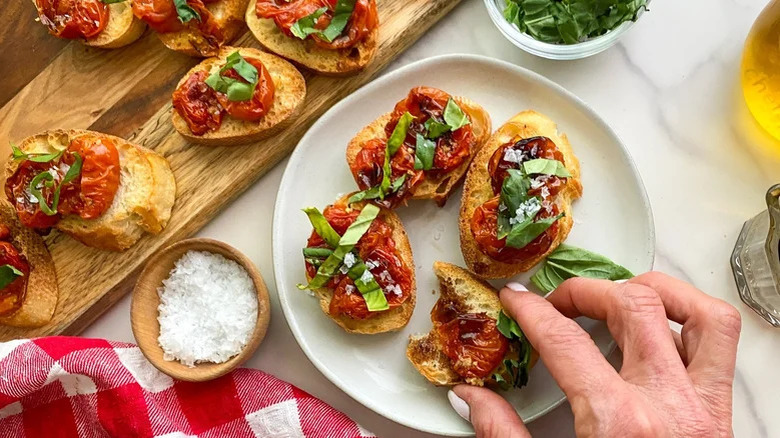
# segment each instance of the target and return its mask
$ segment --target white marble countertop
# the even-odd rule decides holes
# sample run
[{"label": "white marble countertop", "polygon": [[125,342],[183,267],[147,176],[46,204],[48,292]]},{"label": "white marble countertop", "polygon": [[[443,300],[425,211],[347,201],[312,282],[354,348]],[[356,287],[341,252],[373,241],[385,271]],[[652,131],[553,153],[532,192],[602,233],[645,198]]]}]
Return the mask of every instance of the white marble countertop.
[{"label": "white marble countertop", "polygon": [[[656,268],[687,280],[712,295],[729,301],[740,309],[744,319],[735,380],[734,425],[735,436],[766,437],[780,430],[780,399],[776,396],[780,383],[780,330],[771,327],[739,301],[728,259],[743,222],[762,210],[765,190],[780,178],[780,145],[774,144],[774,154],[761,145],[771,144],[750,118],[739,91],[738,76],[743,40],[766,0],[653,0],[651,9],[616,46],[594,57],[577,61],[550,61],[528,55],[505,40],[493,26],[481,0],[465,0],[391,66],[391,70],[419,59],[446,53],[476,53],[503,59],[536,71],[572,91],[595,109],[619,134],[634,157],[646,185],[653,206],[657,235]],[[198,234],[223,240],[249,255],[265,276],[271,293],[272,319],[267,338],[246,366],[261,369],[293,383],[338,408],[379,436],[430,437],[397,425],[358,404],[323,377],[305,357],[290,333],[276,297],[271,258],[271,219],[278,185],[286,162],[280,163]],[[134,342],[129,321],[130,298],[129,294],[84,332],[84,336]],[[572,416],[566,404],[529,426],[536,436],[573,436]]]}]

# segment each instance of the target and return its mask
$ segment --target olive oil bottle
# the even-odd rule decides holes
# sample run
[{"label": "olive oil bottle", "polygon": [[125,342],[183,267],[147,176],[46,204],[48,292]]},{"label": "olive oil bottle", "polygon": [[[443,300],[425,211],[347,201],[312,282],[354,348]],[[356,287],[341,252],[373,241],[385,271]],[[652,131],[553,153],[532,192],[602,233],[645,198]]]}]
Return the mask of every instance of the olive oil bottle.
[{"label": "olive oil bottle", "polygon": [[761,13],[751,29],[746,41],[742,63],[741,83],[744,95],[748,108],[760,125],[776,139],[780,141],[780,0],[773,0]]}]

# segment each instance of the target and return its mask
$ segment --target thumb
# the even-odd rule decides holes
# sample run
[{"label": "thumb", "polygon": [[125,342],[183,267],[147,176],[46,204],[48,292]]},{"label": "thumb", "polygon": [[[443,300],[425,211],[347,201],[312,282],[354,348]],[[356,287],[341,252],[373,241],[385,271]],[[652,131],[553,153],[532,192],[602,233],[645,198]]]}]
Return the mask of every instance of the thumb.
[{"label": "thumb", "polygon": [[532,437],[513,407],[503,398],[489,389],[463,384],[456,386],[448,392],[448,398],[452,406],[461,417],[471,422],[475,430],[477,438],[528,438]]}]

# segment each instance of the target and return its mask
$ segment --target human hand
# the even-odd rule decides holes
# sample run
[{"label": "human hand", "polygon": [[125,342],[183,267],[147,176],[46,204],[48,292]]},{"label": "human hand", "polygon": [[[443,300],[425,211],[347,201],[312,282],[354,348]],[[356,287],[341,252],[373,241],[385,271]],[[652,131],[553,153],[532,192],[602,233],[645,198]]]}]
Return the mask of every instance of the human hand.
[{"label": "human hand", "polygon": [[[622,283],[574,277],[560,285],[546,300],[513,282],[500,291],[501,303],[522,329],[553,377],[567,396],[574,415],[575,434],[579,437],[732,437],[732,387],[741,321],[740,313],[730,304],[706,294],[689,284],[661,273],[649,272]],[[530,437],[528,431],[510,404],[489,389],[460,384],[449,395],[451,403],[462,416],[469,417],[479,438]],[[581,316],[605,321],[623,354],[623,365],[619,373],[610,366],[590,337],[572,318]],[[681,323],[681,333],[673,332],[667,320]]]}]

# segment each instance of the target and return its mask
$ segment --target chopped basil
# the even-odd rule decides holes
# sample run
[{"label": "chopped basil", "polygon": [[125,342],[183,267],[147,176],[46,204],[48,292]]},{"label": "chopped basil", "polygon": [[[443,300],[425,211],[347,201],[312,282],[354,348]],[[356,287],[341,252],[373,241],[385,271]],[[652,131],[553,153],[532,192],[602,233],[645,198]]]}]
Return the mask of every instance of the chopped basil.
[{"label": "chopped basil", "polygon": [[291,26],[290,30],[292,34],[300,39],[304,39],[312,34],[318,33],[320,31],[314,27],[319,19],[328,9],[327,7],[323,7],[308,15],[303,17],[297,21]]},{"label": "chopped basil", "polygon": [[290,30],[293,35],[301,39],[305,39],[310,35],[314,34],[326,42],[331,42],[343,32],[354,9],[356,0],[338,0],[334,10],[333,17],[327,27],[321,31],[315,27],[319,19],[324,13],[328,11],[328,7],[323,7],[304,17],[295,22]]},{"label": "chopped basil", "polygon": [[23,151],[18,147],[15,144],[11,143],[12,151],[12,156],[13,160],[27,160],[42,163],[52,161],[58,159],[64,153],[65,149],[63,149],[53,153],[27,153]]},{"label": "chopped basil", "polygon": [[444,123],[442,123],[432,117],[423,124],[426,130],[426,137],[430,139],[435,139],[444,134],[445,133],[450,131],[450,126]]},{"label": "chopped basil", "polygon": [[549,228],[554,222],[563,217],[563,213],[553,217],[534,220],[541,208],[541,200],[528,194],[530,187],[530,178],[523,170],[515,169],[509,169],[501,190],[497,226],[497,239],[506,239],[506,245],[515,248],[523,248]]},{"label": "chopped basil", "polygon": [[504,359],[498,371],[494,373],[492,377],[501,388],[505,390],[513,387],[518,388],[527,385],[532,347],[518,324],[502,310],[499,314],[497,321],[497,328],[501,334],[511,342],[516,344],[519,350],[518,355],[518,360],[507,358]]},{"label": "chopped basil", "polygon": [[46,202],[46,200],[41,191],[42,186],[50,188],[54,186],[54,176],[48,171],[41,172],[31,180],[29,187],[30,192],[38,201],[39,207],[44,214],[50,216],[57,214],[57,210],[59,202],[62,187],[76,178],[80,174],[82,165],[82,158],[77,152],[73,152],[76,161],[71,165],[60,183],[54,191],[51,208]]},{"label": "chopped basil", "polygon": [[317,258],[326,258],[332,254],[334,250],[327,248],[308,247],[303,249],[303,253],[304,257]]},{"label": "chopped basil", "polygon": [[[361,191],[354,194],[348,199],[348,203],[352,203],[359,202],[363,200],[368,200],[380,198],[380,186],[378,185],[365,190]],[[397,178],[392,182],[388,191],[385,195],[399,191],[405,182],[407,175],[405,174]]]},{"label": "chopped basil", "polygon": [[561,245],[548,256],[544,264],[531,278],[532,282],[541,290],[546,293],[550,292],[556,288],[566,279],[574,277],[581,277],[612,280],[630,279],[634,276],[628,269],[615,263],[606,257],[580,248],[568,245]]},{"label": "chopped basil", "polygon": [[466,115],[451,97],[448,101],[443,114],[444,120],[453,132],[454,131],[466,125],[470,124],[470,121]]},{"label": "chopped basil", "polygon": [[[251,64],[237,51],[226,57],[226,63],[220,69],[209,76],[204,82],[210,87],[216,91],[225,94],[230,101],[246,101],[252,98],[259,80],[259,74],[257,68]],[[224,73],[233,68],[247,83],[230,77],[223,76]]]},{"label": "chopped basil", "polygon": [[390,188],[391,193],[394,193],[400,190],[400,189],[403,185],[406,179],[407,175],[403,174],[398,178],[393,181]]},{"label": "chopped basil", "polygon": [[332,227],[325,217],[317,208],[312,207],[308,207],[303,209],[310,221],[316,233],[326,241],[331,247],[336,248],[341,237],[339,235]]},{"label": "chopped basil", "polygon": [[390,308],[383,291],[366,265],[357,255],[356,262],[349,270],[347,274],[353,281],[355,286],[364,298],[366,302],[369,311],[382,311]]},{"label": "chopped basil", "polygon": [[419,132],[416,136],[415,158],[414,167],[415,170],[429,170],[433,167],[434,156],[436,145],[434,141],[424,138]]},{"label": "chopped basil", "polygon": [[506,245],[515,248],[523,248],[548,229],[555,222],[564,216],[564,212],[555,216],[537,220],[529,219],[514,225],[506,237]]},{"label": "chopped basil", "polygon": [[9,264],[4,265],[0,266],[0,291],[6,287],[20,276],[24,276],[24,273],[13,266]]},{"label": "chopped basil", "polygon": [[571,177],[571,175],[563,163],[557,160],[545,159],[533,159],[523,163],[523,167],[526,174],[542,174],[563,177]]},{"label": "chopped basil", "polygon": [[179,21],[183,23],[186,23],[194,19],[201,21],[201,17],[199,13],[194,9],[188,5],[186,0],[174,0],[174,5],[175,5]]},{"label": "chopped basil", "polygon": [[415,117],[407,111],[400,118],[396,126],[387,141],[387,148],[390,157],[394,156],[395,154],[403,143],[407,135],[408,129],[412,121]]}]

